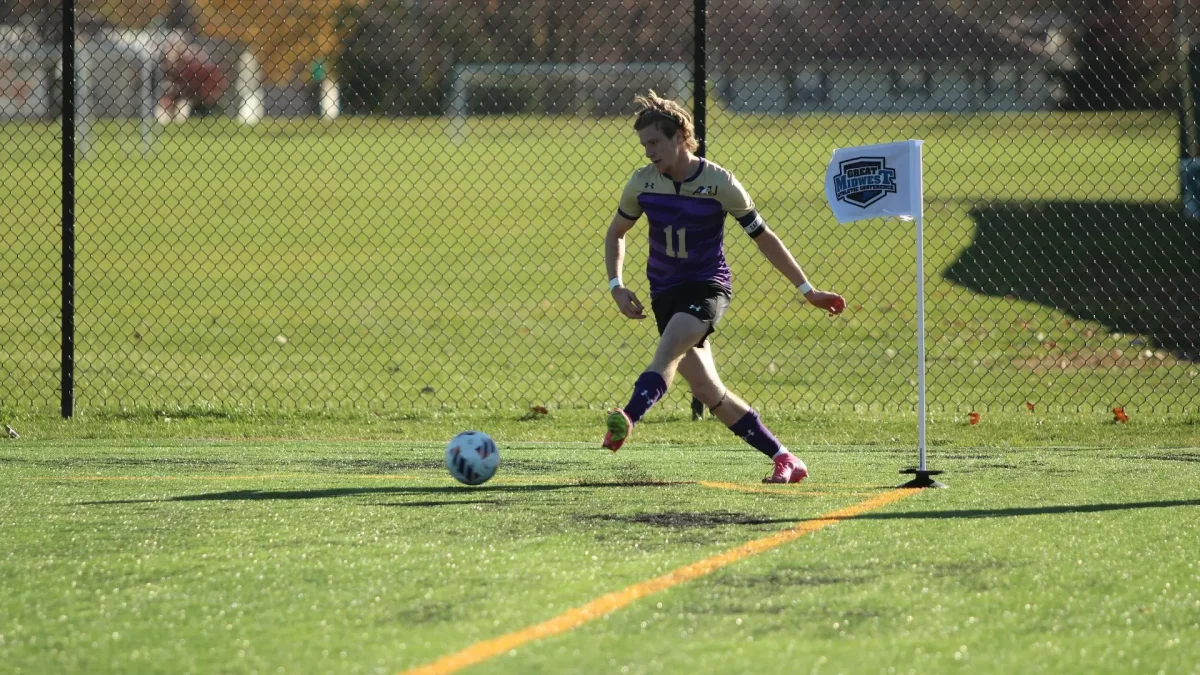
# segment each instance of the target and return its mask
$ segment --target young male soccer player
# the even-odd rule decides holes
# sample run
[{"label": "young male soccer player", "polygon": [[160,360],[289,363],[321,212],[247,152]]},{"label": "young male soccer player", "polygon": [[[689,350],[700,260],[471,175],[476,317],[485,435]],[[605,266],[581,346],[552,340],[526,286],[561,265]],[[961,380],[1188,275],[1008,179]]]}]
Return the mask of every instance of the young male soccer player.
[{"label": "young male soccer player", "polygon": [[653,311],[661,338],[653,359],[635,383],[633,394],[626,407],[609,412],[603,447],[616,452],[628,438],[635,424],[665,394],[677,371],[688,381],[693,392],[731,431],[774,461],[774,470],[765,483],[796,483],[808,475],[806,466],[780,443],[745,401],[728,391],[718,375],[707,339],[729,306],[732,296],[731,275],[723,250],[724,219],[727,213],[735,218],[771,264],[800,290],[807,302],[836,316],[846,308],[842,296],[813,288],[787,248],[766,225],[746,191],[730,172],[693,154],[698,148],[690,115],[674,102],[659,97],[653,91],[634,100],[640,108],[633,126],[651,164],[635,171],[627,184],[606,235],[605,257],[610,291],[622,314],[631,319],[645,319],[644,307],[635,294],[621,283],[625,236],[644,212],[649,220],[650,251],[647,269]]}]

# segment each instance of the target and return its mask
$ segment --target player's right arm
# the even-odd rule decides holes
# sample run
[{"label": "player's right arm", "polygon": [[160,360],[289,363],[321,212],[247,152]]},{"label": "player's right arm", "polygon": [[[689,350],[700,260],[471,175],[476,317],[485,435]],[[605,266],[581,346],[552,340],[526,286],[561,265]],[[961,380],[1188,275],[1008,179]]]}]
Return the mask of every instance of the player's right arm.
[{"label": "player's right arm", "polygon": [[645,319],[644,307],[633,292],[620,283],[625,249],[625,235],[636,225],[636,220],[630,219],[619,212],[613,216],[607,231],[605,243],[605,261],[611,288],[611,294],[623,315],[632,319]]},{"label": "player's right arm", "polygon": [[605,259],[611,295],[622,313],[627,317],[633,319],[645,319],[644,308],[634,293],[625,287],[621,280],[625,248],[625,236],[633,227],[643,211],[637,198],[640,193],[637,171],[624,187],[617,211],[614,215],[607,231],[605,243]]}]

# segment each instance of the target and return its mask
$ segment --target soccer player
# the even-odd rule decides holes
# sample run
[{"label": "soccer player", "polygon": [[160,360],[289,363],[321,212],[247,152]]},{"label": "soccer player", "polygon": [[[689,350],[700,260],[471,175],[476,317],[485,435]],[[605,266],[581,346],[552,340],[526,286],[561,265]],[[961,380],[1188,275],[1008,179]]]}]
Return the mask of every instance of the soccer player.
[{"label": "soccer player", "polygon": [[635,382],[633,393],[626,407],[609,412],[603,447],[616,452],[628,438],[634,426],[666,392],[677,372],[689,382],[694,396],[706,405],[732,432],[774,461],[774,470],[764,483],[797,483],[808,475],[806,466],[777,440],[750,406],[721,383],[707,338],[730,305],[732,295],[731,274],[725,258],[723,243],[725,214],[732,215],[770,263],[794,285],[809,303],[835,316],[846,308],[842,296],[814,288],[787,248],[765,223],[741,184],[728,170],[693,154],[698,148],[691,117],[682,107],[651,92],[634,100],[639,108],[634,126],[650,164],[635,171],[626,186],[606,234],[605,259],[611,294],[623,316],[638,320],[646,319],[645,308],[635,294],[624,286],[621,279],[625,236],[644,212],[649,220],[650,251],[647,267],[652,309],[661,338],[652,361]]}]

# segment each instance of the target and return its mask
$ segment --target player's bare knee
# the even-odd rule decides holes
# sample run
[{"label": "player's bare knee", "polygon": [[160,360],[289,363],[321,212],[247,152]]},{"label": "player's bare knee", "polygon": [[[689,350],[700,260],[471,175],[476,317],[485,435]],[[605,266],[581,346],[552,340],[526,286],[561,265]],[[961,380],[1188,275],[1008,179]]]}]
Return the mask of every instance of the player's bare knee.
[{"label": "player's bare knee", "polygon": [[725,388],[718,383],[710,380],[699,383],[693,383],[689,381],[694,396],[710,409],[718,405],[722,399],[725,393]]},{"label": "player's bare knee", "polygon": [[[676,336],[669,338],[665,335],[652,361],[651,368],[660,372],[664,369],[677,367],[693,344],[686,341],[689,336],[685,336],[683,340]],[[701,338],[697,337],[696,342]]]},{"label": "player's bare knee", "polygon": [[681,356],[701,340],[707,333],[711,322],[686,314],[676,313],[669,321],[662,335],[660,344],[673,344],[679,347]]},{"label": "player's bare knee", "polygon": [[647,369],[661,374],[665,376],[668,373],[674,374],[677,370],[682,357],[674,357],[667,351],[660,350],[652,360]]}]

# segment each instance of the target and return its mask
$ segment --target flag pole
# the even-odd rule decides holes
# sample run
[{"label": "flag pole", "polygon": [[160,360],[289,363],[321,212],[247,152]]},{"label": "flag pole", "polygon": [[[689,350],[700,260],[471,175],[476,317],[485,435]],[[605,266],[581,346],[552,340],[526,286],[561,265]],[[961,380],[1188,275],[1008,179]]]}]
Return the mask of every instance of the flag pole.
[{"label": "flag pole", "polygon": [[923,226],[924,216],[922,152],[921,144],[917,144],[916,160],[917,170],[909,175],[916,175],[918,180],[918,204],[914,215],[916,235],[917,355],[918,417],[918,468],[901,470],[901,474],[915,474],[914,479],[900,486],[913,488],[936,487],[943,488],[947,486],[931,477],[943,472],[928,470],[926,461],[927,439],[926,370],[925,345],[926,341],[925,314],[925,300],[924,239]]},{"label": "flag pole", "polygon": [[926,340],[925,319],[924,259],[923,242],[923,196],[916,219],[916,252],[917,262],[916,266],[917,312],[917,362],[918,398],[918,449],[919,461],[918,470],[922,472],[927,471],[926,458],[927,439],[926,432],[926,370],[925,347]]},{"label": "flag pole", "polygon": [[915,221],[916,228],[918,423],[918,446],[919,462],[916,468],[901,470],[900,474],[914,474],[914,479],[899,487],[908,488],[947,487],[931,477],[943,472],[929,470],[926,461],[927,439],[925,343],[926,339],[925,316],[924,221],[922,140],[911,139],[907,141],[835,149],[826,170],[825,183],[826,198],[839,224],[872,218],[898,217],[906,222]]}]

